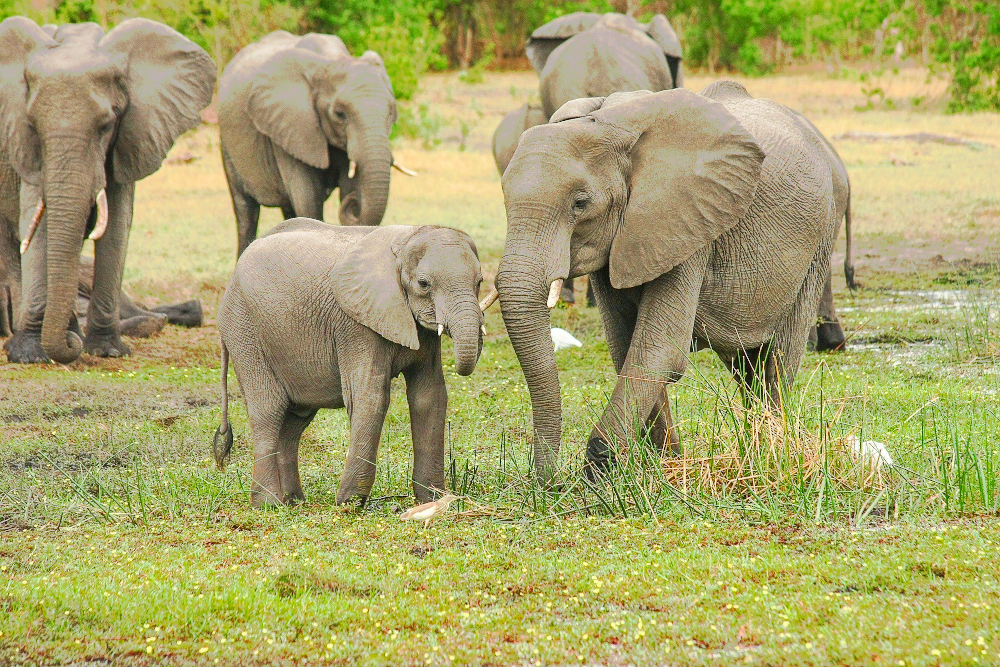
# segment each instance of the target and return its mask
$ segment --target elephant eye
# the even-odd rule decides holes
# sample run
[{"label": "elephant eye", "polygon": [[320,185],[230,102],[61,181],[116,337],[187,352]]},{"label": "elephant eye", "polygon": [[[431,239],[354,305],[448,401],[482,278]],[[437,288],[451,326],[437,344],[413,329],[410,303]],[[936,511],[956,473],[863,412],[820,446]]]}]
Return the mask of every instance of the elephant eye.
[{"label": "elephant eye", "polygon": [[575,200],[572,208],[575,213],[579,213],[585,210],[589,203],[589,199],[583,196],[578,196]]},{"label": "elephant eye", "polygon": [[424,278],[419,278],[417,282],[420,288],[424,290],[428,290],[430,286],[430,282]]},{"label": "elephant eye", "polygon": [[336,110],[334,113],[335,117],[340,121],[346,121],[346,114],[344,111],[340,110]]}]

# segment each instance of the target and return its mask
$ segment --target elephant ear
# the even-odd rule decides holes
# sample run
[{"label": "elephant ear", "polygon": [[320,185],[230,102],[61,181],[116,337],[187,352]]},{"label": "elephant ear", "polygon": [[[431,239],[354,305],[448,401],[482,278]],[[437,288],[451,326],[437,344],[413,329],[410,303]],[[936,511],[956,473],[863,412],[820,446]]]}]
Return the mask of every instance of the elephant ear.
[{"label": "elephant ear", "polygon": [[216,76],[216,65],[206,52],[196,44],[168,26],[146,19],[134,18],[124,21],[106,35],[98,44],[98,50],[124,59],[124,81],[128,102],[120,120],[112,158],[113,173],[118,182],[134,182],[151,174],[158,169],[178,136],[201,123],[201,112],[211,102]]},{"label": "elephant ear", "polygon": [[587,98],[580,98],[567,102],[557,109],[550,119],[548,123],[556,123],[568,120],[587,116],[593,111],[601,108],[604,103],[606,98],[602,97],[591,97]]},{"label": "elephant ear", "polygon": [[6,148],[15,169],[20,177],[30,183],[37,184],[41,168],[41,147],[39,138],[26,119],[28,90],[24,72],[26,62],[30,54],[37,49],[58,46],[53,38],[32,21],[24,17],[11,17],[0,23],[0,134],[6,141]]},{"label": "elephant ear", "polygon": [[293,157],[315,168],[324,169],[329,168],[329,156],[327,139],[321,128],[320,118],[315,108],[311,80],[315,72],[330,64],[330,60],[311,51],[295,48],[278,51],[263,63],[255,76],[247,104],[249,113],[257,130],[268,137]]},{"label": "elephant ear", "polygon": [[416,324],[400,282],[400,269],[396,254],[399,248],[408,241],[419,228],[397,225],[380,227],[358,240],[334,264],[331,276],[333,294],[340,308],[355,320],[388,340],[414,350],[420,349]]},{"label": "elephant ear", "polygon": [[555,19],[537,28],[530,37],[526,45],[526,54],[534,69],[540,76],[551,53],[560,45],[568,39],[590,28],[602,18],[601,14],[585,12],[576,12]]},{"label": "elephant ear", "polygon": [[733,227],[744,217],[752,202],[765,155],[753,137],[723,105],[686,90],[678,89],[663,92],[614,94],[608,98],[603,108],[591,114],[597,121],[613,125],[626,133],[631,166],[629,198],[622,227],[612,244],[609,264],[611,284],[616,288],[632,287],[649,281],[669,271]]},{"label": "elephant ear", "polygon": [[678,87],[682,86],[680,79],[680,66],[683,55],[679,38],[667,19],[661,14],[657,14],[650,22],[646,28],[647,35],[660,46],[666,58],[674,86]]}]

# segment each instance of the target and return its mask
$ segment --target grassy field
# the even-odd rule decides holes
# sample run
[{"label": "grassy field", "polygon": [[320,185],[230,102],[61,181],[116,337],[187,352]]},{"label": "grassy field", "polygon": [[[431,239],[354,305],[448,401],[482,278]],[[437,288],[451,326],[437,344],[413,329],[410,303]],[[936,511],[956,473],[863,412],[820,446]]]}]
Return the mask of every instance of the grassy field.
[{"label": "grassy field", "polygon": [[[236,232],[212,126],[182,138],[173,155],[191,154],[192,163],[175,160],[139,185],[125,289],[146,304],[201,298],[208,314],[207,326],[131,341],[133,357],[115,360],[85,357],[69,367],[0,365],[0,665],[70,664],[619,665],[947,665],[1000,664],[1000,447],[1000,188],[1000,117],[987,115],[945,116],[935,111],[942,83],[905,71],[886,84],[896,107],[857,111],[869,101],[861,80],[800,74],[745,81],[751,92],[803,110],[834,141],[854,182],[855,258],[862,289],[852,294],[834,270],[835,299],[850,340],[845,353],[808,354],[783,416],[745,410],[714,356],[700,352],[673,395],[686,455],[657,463],[642,442],[633,443],[621,468],[603,484],[588,485],[581,479],[582,444],[615,379],[596,310],[560,307],[552,319],[584,341],[582,348],[558,352],[564,403],[563,490],[546,495],[531,481],[529,398],[497,308],[487,315],[488,340],[475,375],[458,378],[447,345],[445,363],[449,391],[448,482],[464,499],[427,530],[398,520],[395,512],[409,505],[409,425],[400,385],[386,423],[373,502],[363,509],[333,505],[349,432],[344,411],[322,412],[304,436],[300,459],[307,503],[287,510],[252,511],[248,503],[250,456],[245,411],[231,382],[236,446],[225,474],[210,461],[210,441],[219,419],[218,344],[213,315],[234,263]],[[495,273],[505,233],[502,195],[488,140],[501,115],[527,101],[538,81],[530,74],[491,74],[473,86],[449,74],[429,77],[406,114],[413,137],[399,140],[395,156],[421,175],[394,178],[386,224],[450,224],[477,239],[488,282]],[[880,466],[852,454],[853,435],[886,443],[896,465]],[[836,138],[851,132],[947,135],[969,144]],[[686,84],[697,91],[709,80],[690,75]],[[264,229],[280,220],[273,209],[262,216]]]}]

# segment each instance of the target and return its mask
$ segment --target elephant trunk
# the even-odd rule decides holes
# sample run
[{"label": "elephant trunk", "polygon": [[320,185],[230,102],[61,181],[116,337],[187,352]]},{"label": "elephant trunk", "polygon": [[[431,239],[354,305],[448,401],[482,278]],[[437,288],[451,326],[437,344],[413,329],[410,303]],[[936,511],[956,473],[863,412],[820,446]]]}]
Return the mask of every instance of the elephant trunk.
[{"label": "elephant trunk", "polygon": [[452,314],[451,321],[448,328],[455,345],[455,356],[456,372],[461,376],[471,375],[475,368],[481,352],[483,343],[482,336],[483,317],[478,302],[472,299],[467,303],[453,304],[449,310]]},{"label": "elephant trunk", "polygon": [[559,380],[550,330],[550,319],[547,304],[550,287],[548,280],[549,273],[539,259],[547,254],[537,244],[517,242],[509,237],[507,247],[500,263],[496,281],[506,328],[526,381],[531,399],[534,434],[534,461],[536,472],[541,480],[550,480],[555,470],[561,437],[561,401]]},{"label": "elephant trunk", "polygon": [[[53,160],[60,168],[47,171],[44,178],[47,234],[47,296],[41,336],[42,348],[53,361],[65,364],[73,361],[81,355],[83,344],[79,337],[69,329],[77,294],[80,257],[87,222],[95,203],[95,193],[92,186],[93,180],[80,177],[61,160]],[[106,216],[106,209],[99,216]]]},{"label": "elephant trunk", "polygon": [[348,152],[350,159],[356,163],[355,177],[359,179],[358,193],[360,200],[358,224],[366,226],[378,226],[381,222],[388,203],[392,154],[388,137],[383,129],[369,128],[359,133],[356,141],[352,136],[348,142]]}]

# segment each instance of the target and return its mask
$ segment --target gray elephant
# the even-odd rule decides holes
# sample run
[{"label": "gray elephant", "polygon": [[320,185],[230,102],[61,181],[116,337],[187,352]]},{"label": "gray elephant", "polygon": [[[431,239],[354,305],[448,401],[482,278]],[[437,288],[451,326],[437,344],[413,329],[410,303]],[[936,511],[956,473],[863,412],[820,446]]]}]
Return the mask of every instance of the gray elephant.
[{"label": "gray elephant", "polygon": [[[659,91],[681,87],[683,79],[681,69],[682,50],[676,34],[665,17],[658,14],[646,25],[628,16],[614,13],[602,14],[579,12],[554,19],[533,32],[526,46],[527,55],[540,78],[539,91],[544,115],[548,118],[560,107],[571,100],[639,90]],[[561,295],[562,300],[573,304],[573,280],[567,280]]]},{"label": "gray elephant", "polygon": [[682,89],[652,93],[646,91],[577,100],[562,107],[547,124],[525,132],[502,179],[509,230],[495,281],[506,327],[528,385],[532,405],[536,471],[545,480],[553,474],[561,437],[561,409],[558,373],[549,336],[549,313],[566,278],[590,273],[619,381],[587,444],[588,470],[602,469],[614,460],[614,449],[635,435],[635,424],[663,449],[680,447],[665,395],[669,384],[683,376],[691,343],[714,350],[749,394],[758,393],[777,405],[781,386],[792,385],[830,268],[829,261],[838,222],[829,158],[814,135],[777,103],[749,98],[721,102]]},{"label": "gray elephant", "polygon": [[[821,144],[832,173],[837,221],[845,220],[846,251],[844,263],[845,279],[850,290],[855,288],[852,254],[851,184],[845,164],[837,151],[816,126],[803,115],[791,109],[780,107],[791,120],[801,123],[805,131],[814,135]],[[816,351],[840,351],[847,340],[837,317],[833,299],[831,275],[828,275],[820,300],[816,325],[809,332],[809,343]],[[719,81],[708,86],[699,94],[721,102],[753,99],[744,86],[734,81]]]},{"label": "gray elephant", "polygon": [[532,127],[549,122],[547,117],[540,105],[526,104],[520,108],[507,114],[495,131],[492,138],[492,151],[498,171],[502,176],[513,155],[520,137],[523,132]]},{"label": "gray elephant", "polygon": [[454,340],[456,372],[462,376],[472,374],[482,349],[483,313],[477,300],[482,274],[474,241],[461,231],[433,226],[340,227],[300,218],[282,223],[273,233],[251,244],[241,257],[219,308],[218,323],[222,340],[223,419],[212,450],[221,468],[233,444],[227,413],[227,368],[230,357],[246,402],[253,436],[254,457],[252,499],[254,506],[294,502],[303,498],[298,469],[298,445],[302,433],[320,408],[347,408],[350,424],[350,444],[336,502],[343,503],[358,495],[366,500],[375,480],[375,459],[389,400],[391,378],[404,374],[414,448],[413,489],[418,500],[428,501],[444,484],[444,430],[448,400],[441,362],[440,336],[447,332]]},{"label": "gray elephant", "polygon": [[241,50],[223,71],[219,89],[219,120],[223,161],[238,225],[238,255],[256,238],[260,205],[280,207],[285,217],[303,216],[323,220],[323,205],[334,189],[340,187],[340,222],[345,225],[380,225],[389,197],[390,170],[394,163],[389,138],[397,113],[392,87],[381,57],[371,50],[354,59],[337,36],[314,34],[299,37],[280,30]]},{"label": "gray elephant", "polygon": [[[145,19],[128,19],[106,34],[97,24],[64,25],[51,35],[26,17],[11,17],[0,23],[0,131],[7,141],[0,159],[8,167],[0,170],[0,191],[7,242],[19,238],[24,252],[21,273],[23,291],[16,332],[4,345],[10,362],[73,362],[83,351],[100,356],[121,356],[131,352],[121,339],[119,298],[133,209],[135,182],[157,171],[177,136],[200,123],[200,111],[210,103],[217,68],[205,51],[170,27]],[[84,340],[70,328],[78,290],[80,255],[85,238],[96,239],[93,290]]]}]

